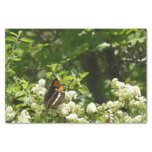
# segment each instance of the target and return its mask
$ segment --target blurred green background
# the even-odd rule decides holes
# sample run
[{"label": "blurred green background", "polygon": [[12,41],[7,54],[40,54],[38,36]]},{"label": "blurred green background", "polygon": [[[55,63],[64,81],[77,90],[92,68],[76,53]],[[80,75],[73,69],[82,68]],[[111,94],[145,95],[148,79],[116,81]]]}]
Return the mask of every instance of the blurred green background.
[{"label": "blurred green background", "polygon": [[[146,46],[147,40],[146,29],[6,29],[6,58],[10,58],[9,57],[14,46],[15,57],[16,55],[16,62],[11,63],[11,68],[15,71],[17,76],[23,79],[32,83],[36,83],[41,78],[47,79],[47,84],[46,88],[50,87],[50,82],[45,73],[49,71],[47,65],[50,65],[54,63],[61,64],[63,68],[68,71],[83,72],[89,72],[88,76],[82,81],[89,89],[93,97],[93,100],[98,103],[102,103],[107,101],[111,99],[112,95],[110,91],[110,83],[112,79],[116,77],[121,81],[134,85],[138,85],[141,89],[142,95],[146,96]],[[20,33],[18,32],[23,31],[20,36],[22,38],[14,45],[14,41],[12,37],[13,33]],[[6,79],[6,84],[8,80],[10,79]]]}]

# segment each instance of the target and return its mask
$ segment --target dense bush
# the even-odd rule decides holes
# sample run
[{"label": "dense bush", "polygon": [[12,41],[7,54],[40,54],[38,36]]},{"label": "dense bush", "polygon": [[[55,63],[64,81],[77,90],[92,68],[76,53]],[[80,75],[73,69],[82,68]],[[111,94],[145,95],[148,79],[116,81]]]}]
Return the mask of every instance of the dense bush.
[{"label": "dense bush", "polygon": [[[6,29],[6,64],[5,68],[6,74],[6,122],[11,123],[58,123],[68,122],[75,123],[137,123],[146,122],[146,98],[141,95],[141,90],[145,96],[145,58],[145,34],[144,30],[107,30],[100,31],[92,30],[61,31],[51,30],[54,32],[46,31],[40,32],[27,31],[25,32],[18,30],[14,32]],[[47,111],[44,105],[44,96],[48,88],[55,77],[58,79],[65,88],[65,102],[57,107],[57,109],[50,109]],[[108,72],[105,76],[101,75],[98,68],[95,76],[94,71],[84,70],[81,65],[81,61],[89,61],[88,58],[92,57],[99,62],[95,65],[101,65],[101,73]],[[107,53],[111,54],[111,50],[114,53],[108,57],[115,57],[115,60],[110,60],[114,63],[110,63],[107,57]],[[120,58],[125,62],[129,61],[129,63],[120,65],[119,58]],[[44,43],[40,43],[39,36],[38,38],[39,32]],[[100,78],[100,75],[104,82],[100,83],[100,79],[96,80],[96,78]],[[95,56],[102,56],[102,62]],[[110,73],[116,69],[119,73]],[[33,37],[33,40],[26,37],[27,35]],[[91,76],[86,83],[85,78]],[[141,53],[142,54],[138,54],[138,45]],[[125,83],[117,80],[126,80]],[[110,53],[105,49],[110,48]],[[136,57],[131,58],[134,53]],[[102,89],[106,93],[100,92]],[[102,37],[104,33],[106,37]],[[113,40],[110,42],[111,38],[112,36]],[[102,44],[99,40],[103,40]],[[63,43],[63,47],[61,47],[61,43]],[[121,49],[129,49],[125,50],[121,51]],[[133,59],[135,59],[135,63],[133,63]],[[93,64],[92,59],[90,65]],[[118,75],[118,79],[114,78]],[[89,50],[89,43],[91,50]],[[130,55],[128,51],[132,52]],[[89,81],[91,77],[93,80]],[[119,65],[119,70],[117,69]]]},{"label": "dense bush", "polygon": [[[140,90],[138,86],[132,86],[128,84],[122,83],[124,82],[119,82],[117,78],[114,78],[111,83],[112,92],[118,100],[113,101],[109,101],[100,105],[92,102],[86,106],[84,105],[76,104],[76,100],[79,99],[80,101],[80,94],[75,90],[69,90],[65,91],[65,103],[60,104],[57,109],[50,109],[46,114],[46,109],[43,102],[45,93],[46,92],[45,83],[46,82],[44,79],[40,79],[38,83],[30,89],[29,85],[25,82],[20,84],[22,85],[24,84],[25,91],[25,95],[22,99],[23,103],[11,106],[6,104],[6,121],[16,123],[24,123],[39,122],[43,123],[47,122],[56,123],[56,122],[61,123],[65,122],[78,123],[137,123],[146,122],[146,101],[145,97],[141,96]],[[125,111],[122,110],[125,109]]]}]

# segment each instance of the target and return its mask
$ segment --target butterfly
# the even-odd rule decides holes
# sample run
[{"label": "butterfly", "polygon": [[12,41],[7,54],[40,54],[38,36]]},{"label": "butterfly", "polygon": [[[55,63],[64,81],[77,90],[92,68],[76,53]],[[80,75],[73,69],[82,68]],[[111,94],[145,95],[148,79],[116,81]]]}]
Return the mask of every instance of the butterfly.
[{"label": "butterfly", "polygon": [[64,87],[62,86],[57,78],[55,78],[52,83],[48,90],[48,91],[45,95],[44,100],[44,104],[47,109],[51,108],[55,108],[64,101],[65,96]]}]

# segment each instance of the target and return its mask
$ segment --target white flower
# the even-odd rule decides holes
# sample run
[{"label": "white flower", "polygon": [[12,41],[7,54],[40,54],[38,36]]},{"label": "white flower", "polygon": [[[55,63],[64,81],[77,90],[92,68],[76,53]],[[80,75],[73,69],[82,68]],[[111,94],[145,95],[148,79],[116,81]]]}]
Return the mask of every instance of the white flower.
[{"label": "white flower", "polygon": [[87,113],[90,114],[95,113],[97,110],[96,106],[93,102],[91,103],[87,106]]},{"label": "white flower", "polygon": [[30,98],[26,96],[24,98],[24,103],[28,105],[29,105],[30,101]]},{"label": "white flower", "polygon": [[41,88],[37,93],[37,95],[45,95],[46,89],[45,88]]},{"label": "white flower", "polygon": [[5,117],[6,121],[10,121],[14,119],[12,118],[14,118],[16,114],[14,113],[13,112],[13,108],[11,106],[7,106],[6,104],[5,115]]},{"label": "white flower", "polygon": [[134,96],[141,96],[141,94],[140,90],[138,86],[135,86],[133,87],[134,91]]},{"label": "white flower", "polygon": [[65,91],[65,99],[71,101],[72,99],[76,99],[78,94],[77,95],[76,91]]},{"label": "white flower", "polygon": [[131,117],[127,115],[127,116],[124,117],[125,123],[133,123],[133,121]]},{"label": "white flower", "polygon": [[74,109],[76,104],[72,101],[71,100],[68,104],[69,107],[71,111]]},{"label": "white flower", "polygon": [[58,110],[59,114],[63,117],[64,117],[68,114],[69,114],[70,109],[69,108],[68,104],[62,103],[64,104],[59,105]]},{"label": "white flower", "polygon": [[44,88],[45,84],[45,80],[44,79],[40,79],[38,83],[39,84],[36,84],[34,88],[33,86],[31,90],[32,92],[36,92],[37,95],[41,95],[44,96],[46,92],[46,89]]},{"label": "white flower", "polygon": [[121,102],[125,102],[126,100],[130,100],[134,98],[140,97],[141,95],[141,94],[140,90],[138,86],[132,86],[128,84],[124,85],[126,84],[122,82],[119,82],[117,78],[114,78],[111,83],[112,91],[115,96],[119,97],[119,99]]},{"label": "white flower", "polygon": [[40,79],[38,82],[40,86],[44,87],[46,82],[44,79]]},{"label": "white flower", "polygon": [[31,92],[35,92],[36,91],[36,87],[32,87]]},{"label": "white flower", "polygon": [[146,98],[143,96],[139,97],[137,97],[138,100],[142,102],[146,102]]},{"label": "white flower", "polygon": [[110,108],[109,109],[113,107],[113,102],[112,101],[108,101],[106,105],[106,108]]},{"label": "white flower", "polygon": [[142,118],[142,117],[143,116],[139,115],[134,118],[134,122],[141,122]]},{"label": "white flower", "polygon": [[97,107],[97,110],[101,112],[104,112],[106,109],[106,104],[104,102],[102,105]]},{"label": "white flower", "polygon": [[146,102],[145,104],[146,100],[144,97],[137,97],[135,101],[135,98],[134,100],[132,99],[129,103],[131,109],[133,105],[134,107],[138,108],[139,111],[139,109],[142,110],[146,109]]},{"label": "white flower", "polygon": [[109,115],[108,117],[107,113],[104,117],[108,119],[109,119]]},{"label": "white flower", "polygon": [[31,106],[31,108],[36,108],[37,106],[37,104],[36,103],[32,103]]},{"label": "white flower", "polygon": [[6,108],[6,112],[8,112],[8,113],[13,111],[13,110],[11,106],[7,106]]},{"label": "white flower", "polygon": [[123,88],[125,85],[125,83],[121,82],[119,82],[117,78],[114,78],[111,83],[111,87],[114,88]]},{"label": "white flower", "polygon": [[66,115],[66,119],[73,122],[77,120],[78,119],[78,115],[74,113],[72,114],[71,114],[67,116]]},{"label": "white flower", "polygon": [[83,119],[85,118],[78,118],[77,121],[81,121],[80,122],[85,120]]},{"label": "white flower", "polygon": [[122,116],[123,113],[122,110],[118,110],[117,113],[119,116]]},{"label": "white flower", "polygon": [[28,111],[27,110],[23,110],[19,116],[18,114],[18,123],[30,123],[30,120],[31,118]]},{"label": "white flower", "polygon": [[140,104],[139,100],[138,102],[137,100],[134,104],[137,106]]}]

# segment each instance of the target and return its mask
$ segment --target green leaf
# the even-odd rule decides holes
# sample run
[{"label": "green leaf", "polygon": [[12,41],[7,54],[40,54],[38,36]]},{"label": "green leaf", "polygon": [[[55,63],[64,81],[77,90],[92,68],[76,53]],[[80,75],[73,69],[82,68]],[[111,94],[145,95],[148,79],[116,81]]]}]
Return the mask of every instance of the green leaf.
[{"label": "green leaf", "polygon": [[79,88],[78,91],[83,95],[84,94],[83,90]]},{"label": "green leaf", "polygon": [[29,84],[27,88],[27,89],[29,92],[31,88],[34,87],[35,87],[36,84]]},{"label": "green leaf", "polygon": [[58,74],[61,78],[62,75],[65,76],[69,73],[67,72],[69,71],[63,70]]},{"label": "green leaf", "polygon": [[71,74],[75,77],[76,77],[77,73],[76,69],[72,69],[71,72]]},{"label": "green leaf", "polygon": [[9,85],[6,89],[7,94],[8,93],[11,93],[12,91],[11,85],[10,87]]},{"label": "green leaf", "polygon": [[82,89],[84,93],[88,95],[89,91],[87,87],[88,86],[86,86],[82,84],[81,85],[81,89]]},{"label": "green leaf", "polygon": [[23,31],[20,30],[18,33],[19,37],[21,35]]},{"label": "green leaf", "polygon": [[7,41],[11,41],[15,42],[16,38],[12,36],[7,36],[6,39]]},{"label": "green leaf", "polygon": [[6,70],[6,74],[10,75],[14,75],[15,73],[15,71],[11,69],[7,69],[9,70]]},{"label": "green leaf", "polygon": [[81,80],[89,74],[89,72],[83,72],[85,73],[80,74],[82,73],[79,73],[80,77]]},{"label": "green leaf", "polygon": [[14,61],[21,61],[21,58],[16,58],[14,59],[12,60]]},{"label": "green leaf", "polygon": [[50,70],[56,71],[57,67],[57,64],[50,64],[52,65],[48,65],[46,66],[52,69]]},{"label": "green leaf", "polygon": [[23,107],[27,105],[25,104],[19,104],[14,107],[18,108]]},{"label": "green leaf", "polygon": [[47,72],[46,75],[47,78],[51,78],[52,72]]},{"label": "green leaf", "polygon": [[50,44],[46,43],[44,44],[39,44],[38,43],[37,48],[42,48],[49,45]]},{"label": "green leaf", "polygon": [[11,34],[17,37],[17,34],[13,32],[8,32]]},{"label": "green leaf", "polygon": [[24,98],[26,97],[21,97],[19,98],[18,99],[18,100],[23,101],[24,101]]},{"label": "green leaf", "polygon": [[25,84],[22,84],[23,89],[27,89],[27,84],[23,83]]},{"label": "green leaf", "polygon": [[10,44],[6,44],[5,47],[6,51],[11,48],[11,45]]},{"label": "green leaf", "polygon": [[103,42],[103,43],[98,45],[97,48],[101,53],[104,49],[105,49],[110,47],[110,43]]},{"label": "green leaf", "polygon": [[62,79],[64,80],[74,80],[76,78],[72,75],[68,76],[67,76]]},{"label": "green leaf", "polygon": [[20,39],[21,41],[30,43],[32,41],[29,39],[24,37]]},{"label": "green leaf", "polygon": [[19,79],[21,83],[28,83],[23,79]]},{"label": "green leaf", "polygon": [[20,91],[20,86],[18,85],[16,85],[12,88],[16,91]]}]

